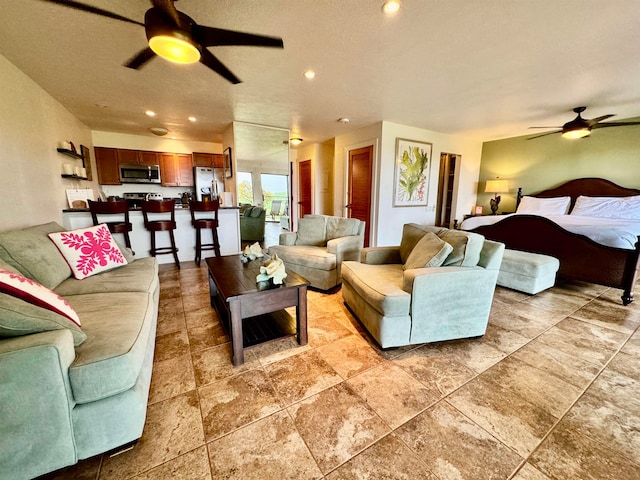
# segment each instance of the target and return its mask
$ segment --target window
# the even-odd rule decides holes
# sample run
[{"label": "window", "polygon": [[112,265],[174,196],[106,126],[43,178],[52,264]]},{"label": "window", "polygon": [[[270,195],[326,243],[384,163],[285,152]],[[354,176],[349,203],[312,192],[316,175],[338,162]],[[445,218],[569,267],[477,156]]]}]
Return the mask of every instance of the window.
[{"label": "window", "polygon": [[261,181],[264,203],[264,207],[268,215],[271,215],[273,221],[279,221],[280,215],[288,215],[288,183],[289,178],[287,175],[265,174],[261,174]]},{"label": "window", "polygon": [[253,185],[252,180],[251,173],[247,172],[241,172],[237,172],[238,190],[238,200],[239,204],[244,203],[254,205],[253,194]]}]

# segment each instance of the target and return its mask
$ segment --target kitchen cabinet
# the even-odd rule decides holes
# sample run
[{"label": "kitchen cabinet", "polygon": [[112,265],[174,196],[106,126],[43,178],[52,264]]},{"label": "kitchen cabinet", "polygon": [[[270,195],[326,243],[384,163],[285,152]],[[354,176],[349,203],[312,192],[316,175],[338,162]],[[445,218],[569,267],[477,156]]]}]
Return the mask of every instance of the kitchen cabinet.
[{"label": "kitchen cabinet", "polygon": [[119,162],[117,149],[100,147],[95,147],[94,149],[98,179],[99,184],[104,185],[121,185],[119,171]]},{"label": "kitchen cabinet", "polygon": [[193,159],[191,154],[160,153],[160,168],[161,182],[163,186],[194,186],[193,171]]},{"label": "kitchen cabinet", "polygon": [[193,157],[194,165],[197,167],[223,168],[223,154],[218,154],[206,153],[194,152]]},{"label": "kitchen cabinet", "polygon": [[120,163],[127,164],[132,164],[155,165],[159,164],[158,153],[156,152],[134,150],[124,149],[117,149],[118,159]]}]

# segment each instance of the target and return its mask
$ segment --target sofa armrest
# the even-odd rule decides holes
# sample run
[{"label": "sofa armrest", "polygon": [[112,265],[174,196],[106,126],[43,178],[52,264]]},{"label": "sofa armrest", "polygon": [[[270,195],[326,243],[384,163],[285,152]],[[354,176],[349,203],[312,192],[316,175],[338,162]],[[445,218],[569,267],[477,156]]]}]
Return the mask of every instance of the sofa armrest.
[{"label": "sofa armrest", "polygon": [[297,233],[295,232],[284,232],[279,234],[279,245],[285,245],[290,246],[295,245],[295,242],[297,238]]},{"label": "sofa armrest", "polygon": [[332,239],[327,242],[327,252],[336,255],[336,267],[338,280],[341,281],[341,266],[343,261],[358,261],[360,257],[360,253],[363,247],[364,237],[359,235],[352,235],[354,236],[349,236]]},{"label": "sofa armrest", "polygon": [[72,334],[69,330],[56,330],[0,340],[0,409],[3,413],[0,419],[0,478],[14,478],[17,471],[27,479],[73,464],[77,461],[71,414],[74,404],[68,379],[68,370],[75,357]]},{"label": "sofa armrest", "polygon": [[374,265],[387,264],[401,264],[403,263],[401,259],[399,246],[386,246],[382,247],[367,247],[362,249],[360,258],[360,262],[362,263]]}]

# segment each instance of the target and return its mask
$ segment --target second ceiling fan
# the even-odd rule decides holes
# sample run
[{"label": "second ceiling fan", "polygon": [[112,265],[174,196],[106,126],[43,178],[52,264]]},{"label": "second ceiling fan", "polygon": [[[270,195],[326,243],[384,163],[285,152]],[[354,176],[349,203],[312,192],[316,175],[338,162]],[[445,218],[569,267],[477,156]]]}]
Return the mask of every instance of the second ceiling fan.
[{"label": "second ceiling fan", "polygon": [[152,8],[146,11],[144,23],[95,7],[71,0],[42,0],[52,3],[125,22],[144,26],[149,45],[126,62],[125,66],[136,70],[141,68],[156,55],[177,63],[194,63],[198,61],[217,73],[233,84],[242,83],[239,79],[206,48],[216,46],[251,46],[283,48],[283,42],[281,38],[253,34],[199,25],[192,18],[176,9],[173,0],[151,0]]},{"label": "second ceiling fan", "polygon": [[585,111],[587,107],[581,106],[573,108],[573,112],[577,113],[577,117],[561,126],[549,127],[528,127],[531,128],[556,128],[561,129],[528,138],[527,140],[535,139],[549,135],[561,133],[563,137],[572,139],[585,137],[590,135],[591,130],[600,128],[626,126],[633,125],[640,125],[640,122],[613,122],[601,123],[602,121],[614,116],[616,114],[608,114],[592,119],[585,119],[580,114]]}]

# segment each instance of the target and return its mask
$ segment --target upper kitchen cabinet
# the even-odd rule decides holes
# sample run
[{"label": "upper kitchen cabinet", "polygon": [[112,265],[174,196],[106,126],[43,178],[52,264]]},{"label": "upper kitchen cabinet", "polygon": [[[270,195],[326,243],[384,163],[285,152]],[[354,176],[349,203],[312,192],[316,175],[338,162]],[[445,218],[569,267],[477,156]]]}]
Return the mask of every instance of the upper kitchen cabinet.
[{"label": "upper kitchen cabinet", "polygon": [[217,154],[207,153],[193,152],[193,161],[195,166],[199,167],[223,168],[223,154]]},{"label": "upper kitchen cabinet", "polygon": [[119,162],[125,164],[134,164],[155,165],[159,165],[158,153],[154,152],[146,151],[131,150],[127,149],[117,149]]},{"label": "upper kitchen cabinet", "polygon": [[178,186],[182,187],[189,186],[194,186],[193,171],[193,159],[191,154],[185,154],[160,153],[160,172],[163,186]]},{"label": "upper kitchen cabinet", "polygon": [[120,185],[119,165],[117,149],[100,147],[94,147],[98,179],[99,184],[104,185]]}]

